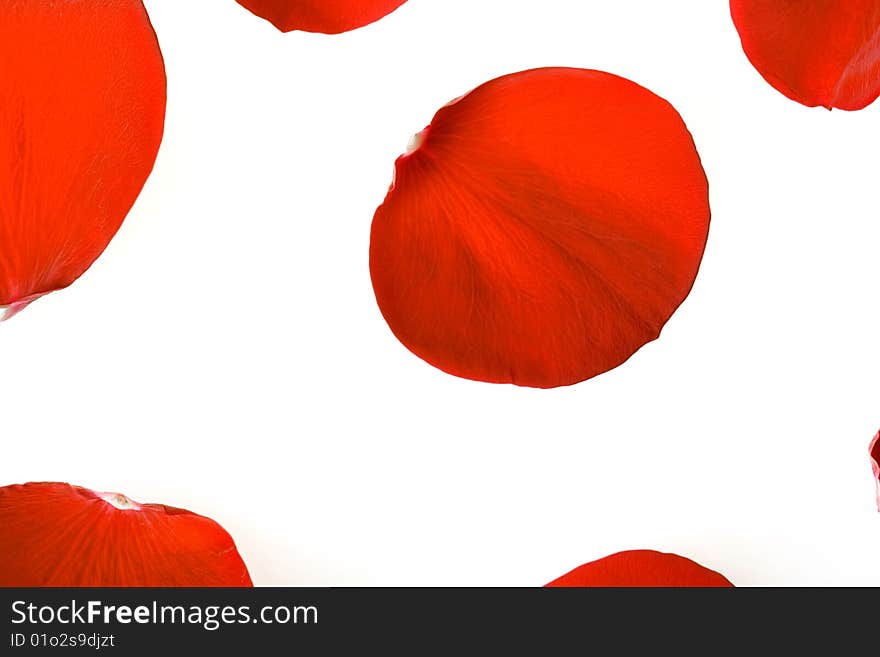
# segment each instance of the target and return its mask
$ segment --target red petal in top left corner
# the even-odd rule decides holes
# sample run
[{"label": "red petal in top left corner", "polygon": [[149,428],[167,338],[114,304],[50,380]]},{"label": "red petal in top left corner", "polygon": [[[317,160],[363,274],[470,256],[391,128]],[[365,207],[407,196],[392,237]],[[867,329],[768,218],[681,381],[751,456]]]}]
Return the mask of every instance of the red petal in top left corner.
[{"label": "red petal in top left corner", "polygon": [[39,296],[66,287],[83,274],[107,246],[133,204],[152,169],[163,134],[166,98],[165,70],[157,38],[141,0],[69,0],[61,2],[0,1],[0,230],[0,319],[11,316]]}]

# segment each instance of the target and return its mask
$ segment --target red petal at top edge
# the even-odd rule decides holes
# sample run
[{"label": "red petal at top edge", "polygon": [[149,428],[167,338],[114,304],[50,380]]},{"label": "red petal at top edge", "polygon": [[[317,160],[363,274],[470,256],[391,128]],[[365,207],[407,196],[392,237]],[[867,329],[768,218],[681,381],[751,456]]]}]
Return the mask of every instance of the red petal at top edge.
[{"label": "red petal at top edge", "polygon": [[0,231],[0,320],[17,312],[33,300],[49,292],[66,287],[83,274],[107,246],[133,204],[152,169],[163,134],[166,96],[166,78],[159,44],[141,0],[67,0],[63,2],[26,2],[22,0],[0,0]]},{"label": "red petal at top edge", "polygon": [[692,288],[706,243],[710,218],[707,181],[694,142],[679,114],[667,101],[629,80],[605,72],[568,68],[543,68],[513,74],[490,81],[439,110],[433,120],[396,164],[395,180],[372,222],[369,267],[379,308],[397,338],[416,355],[448,373],[475,380],[544,388],[574,384],[618,366],[655,337]]},{"label": "red petal at top edge", "polygon": [[677,555],[649,550],[634,550],[620,552],[580,566],[546,585],[550,587],[733,587],[732,583],[720,574],[702,566],[691,560]]},{"label": "red petal at top edge", "polygon": [[365,26],[378,20],[400,7],[407,0],[237,0],[238,3],[256,15],[269,21],[283,32],[289,32],[294,30],[317,33],[336,34],[353,30]]},{"label": "red petal at top edge", "polygon": [[878,510],[880,510],[880,431],[873,439],[869,447],[869,451],[871,462],[873,475],[875,479],[877,490],[877,500]]},{"label": "red petal at top edge", "polygon": [[120,494],[100,493],[63,483],[31,483],[0,487],[0,587],[81,587],[250,587],[253,583],[229,533],[212,520],[181,509],[154,504],[139,504]]},{"label": "red petal at top edge", "polygon": [[806,0],[797,2],[790,0],[730,0],[731,14],[747,57],[762,76],[775,88],[788,97],[807,106],[823,106],[829,109],[858,110],[872,103],[880,94],[880,0]]}]

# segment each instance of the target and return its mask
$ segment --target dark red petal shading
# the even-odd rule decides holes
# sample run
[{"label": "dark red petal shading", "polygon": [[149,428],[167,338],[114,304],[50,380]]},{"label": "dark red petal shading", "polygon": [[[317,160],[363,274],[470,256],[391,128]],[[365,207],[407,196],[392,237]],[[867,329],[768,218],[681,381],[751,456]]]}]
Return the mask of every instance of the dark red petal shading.
[{"label": "dark red petal shading", "polygon": [[872,441],[869,448],[869,452],[871,460],[872,470],[875,480],[877,488],[877,500],[878,510],[880,510],[880,432],[877,433]]},{"label": "dark red petal shading", "polygon": [[183,510],[156,504],[138,504],[119,494],[104,494],[64,483],[31,483],[0,487],[0,586],[29,587],[43,586],[194,587],[251,587],[251,579],[230,535],[211,519]]},{"label": "dark red petal shading", "polygon": [[762,76],[776,89],[791,99],[808,106],[856,110],[866,107],[880,95],[880,0],[730,0],[731,14],[747,57]]},{"label": "dark red petal shading", "polygon": [[294,30],[317,33],[336,34],[353,30],[365,26],[378,20],[400,7],[407,0],[237,0],[238,3],[256,15],[269,21],[283,32],[289,32]]},{"label": "dark red petal shading", "polygon": [[586,564],[575,569],[546,585],[550,587],[733,587],[732,583],[720,574],[702,566],[691,560],[674,554],[657,552],[652,550],[634,550],[620,552]]},{"label": "dark red petal shading", "polygon": [[136,199],[153,166],[163,134],[166,96],[166,79],[159,44],[141,0],[66,0],[62,2],[34,2],[22,0],[0,0],[0,318],[14,314],[35,298],[67,286],[83,274],[109,243]]},{"label": "dark red petal shading", "polygon": [[615,367],[655,337],[692,288],[706,242],[710,216],[708,186],[692,137],[672,105],[634,82],[603,72],[568,68],[544,68],[517,73],[490,81],[438,111],[429,127],[415,138],[411,151],[397,159],[394,183],[375,215],[371,230],[370,268],[376,298],[383,315],[398,339],[418,356],[446,372],[470,379],[545,388],[577,383]]}]

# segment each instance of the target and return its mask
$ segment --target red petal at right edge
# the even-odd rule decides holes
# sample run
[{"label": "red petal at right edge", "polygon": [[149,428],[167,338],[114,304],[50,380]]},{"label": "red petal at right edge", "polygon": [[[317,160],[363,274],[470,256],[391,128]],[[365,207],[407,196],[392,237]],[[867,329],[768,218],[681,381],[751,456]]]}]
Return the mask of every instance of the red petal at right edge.
[{"label": "red petal at right edge", "polygon": [[776,89],[790,98],[805,105],[848,110],[863,109],[880,95],[880,0],[730,0],[731,14],[747,57],[760,74]]},{"label": "red petal at right edge", "polygon": [[869,451],[871,462],[873,475],[875,480],[877,492],[877,499],[878,511],[880,511],[880,431],[873,439],[869,447]]},{"label": "red petal at right edge", "polygon": [[289,32],[294,30],[317,33],[336,34],[353,30],[365,26],[378,20],[400,7],[407,0],[235,0],[241,5],[256,15],[269,21],[283,32]]},{"label": "red petal at right edge", "polygon": [[100,493],[63,483],[31,483],[0,488],[0,587],[251,587],[252,581],[230,535],[213,520],[184,510],[157,504],[139,504],[120,494]]},{"label": "red petal at right edge", "polygon": [[473,380],[545,388],[575,384],[616,367],[653,339],[690,292],[701,262],[710,224],[708,185],[693,138],[672,104],[630,80],[603,71],[569,68],[542,68],[510,74],[486,83],[439,110],[408,153],[396,160],[395,180],[371,223],[370,272],[379,309],[397,338],[416,355],[446,372]]},{"label": "red petal at right edge", "polygon": [[35,298],[67,286],[83,274],[106,247],[128,213],[152,169],[163,134],[166,97],[165,69],[157,38],[141,0],[66,0],[62,1],[0,0],[0,319],[15,314]]},{"label": "red petal at right edge", "polygon": [[704,567],[689,559],[670,553],[663,553],[651,550],[631,550],[617,553],[583,565],[545,585],[549,587],[733,587],[732,583],[719,573]]}]

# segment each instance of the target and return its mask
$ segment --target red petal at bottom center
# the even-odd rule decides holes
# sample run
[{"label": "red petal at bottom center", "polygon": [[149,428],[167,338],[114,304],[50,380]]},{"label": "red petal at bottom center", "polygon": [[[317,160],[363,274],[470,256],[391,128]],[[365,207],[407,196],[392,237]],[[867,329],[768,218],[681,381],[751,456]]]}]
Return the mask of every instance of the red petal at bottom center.
[{"label": "red petal at bottom center", "polygon": [[631,550],[617,553],[581,566],[546,585],[550,587],[731,587],[734,585],[722,575],[702,566],[691,560],[677,555],[649,550]]}]

